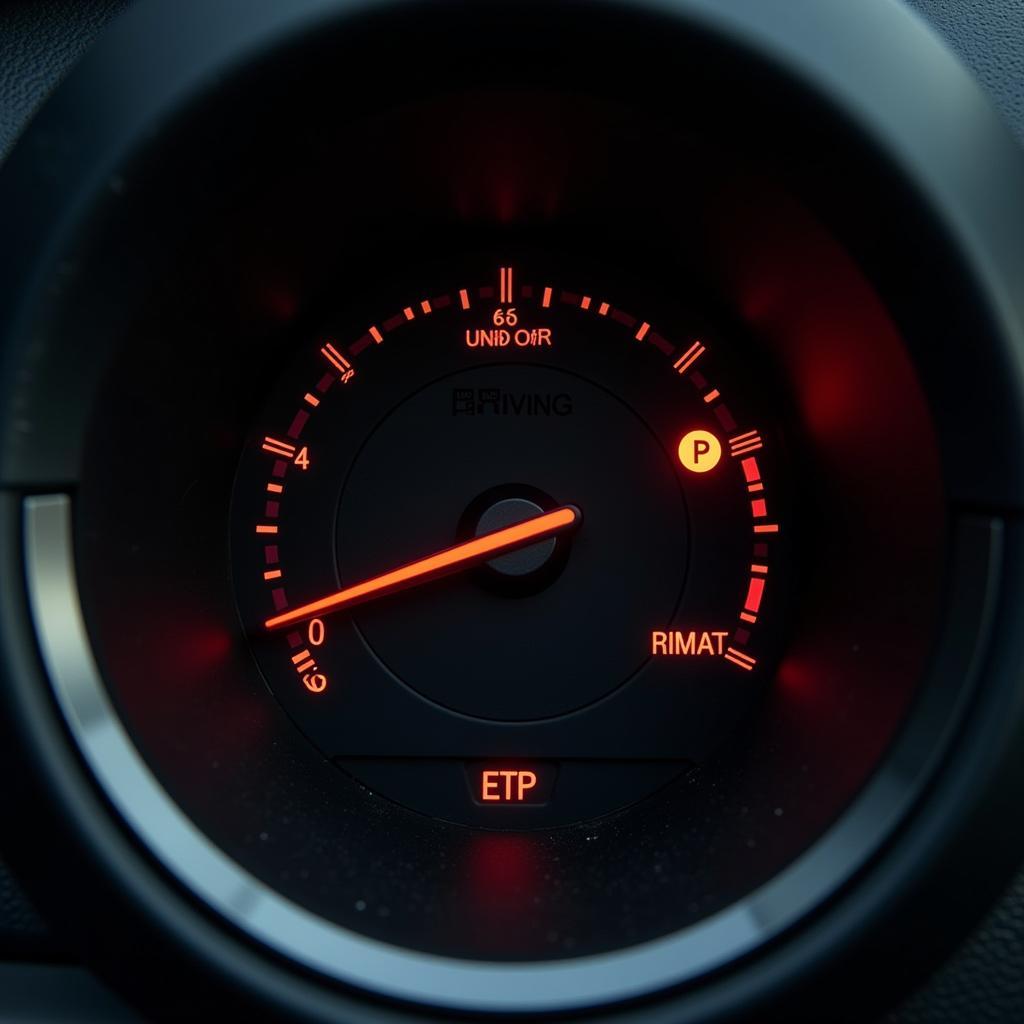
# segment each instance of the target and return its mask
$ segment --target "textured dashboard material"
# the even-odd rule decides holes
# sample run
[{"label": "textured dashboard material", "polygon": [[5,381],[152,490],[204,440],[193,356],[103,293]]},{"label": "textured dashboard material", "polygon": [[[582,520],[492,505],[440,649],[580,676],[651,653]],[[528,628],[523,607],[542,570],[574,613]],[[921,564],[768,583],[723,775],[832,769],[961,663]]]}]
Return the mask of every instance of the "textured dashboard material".
[{"label": "textured dashboard material", "polygon": [[[929,983],[887,1018],[886,1024],[1003,1024],[1024,1020],[1024,872],[1020,872],[999,903]],[[980,81],[1020,141],[1024,144],[1024,0],[907,0],[908,4],[927,18]]]},{"label": "textured dashboard material", "polygon": [[[1024,1019],[1024,873],[1020,874],[1003,899],[928,986],[887,1018],[888,1024],[997,1024]],[[15,0],[0,11],[0,159],[10,150],[28,119],[109,19],[126,6],[128,0]],[[1019,139],[1024,143],[1024,0],[906,0],[937,28],[981,81]],[[0,862],[0,955],[53,956],[59,951],[47,940],[45,928]]]},{"label": "textured dashboard material", "polygon": [[886,1019],[886,1024],[1004,1024],[1024,1020],[1024,873],[1020,873],[1003,898],[972,935],[926,985]]},{"label": "textured dashboard material", "polygon": [[27,900],[15,880],[1,860],[0,863],[0,957],[13,955],[22,956],[37,954],[53,954],[54,948],[42,921]]},{"label": "textured dashboard material", "polygon": [[923,15],[939,32],[979,80],[1020,140],[1024,143],[1024,0],[907,0],[908,5]]},{"label": "textured dashboard material", "polygon": [[35,110],[90,44],[103,25],[129,4],[126,0],[14,0],[4,4],[0,14],[0,160],[4,157]]},{"label": "textured dashboard material", "polygon": [[[107,22],[128,6],[129,0],[11,0],[0,8],[0,162],[6,156],[35,111],[61,80]],[[48,935],[44,924],[23,894],[4,863],[0,859],[0,956],[54,956],[61,952]]]}]

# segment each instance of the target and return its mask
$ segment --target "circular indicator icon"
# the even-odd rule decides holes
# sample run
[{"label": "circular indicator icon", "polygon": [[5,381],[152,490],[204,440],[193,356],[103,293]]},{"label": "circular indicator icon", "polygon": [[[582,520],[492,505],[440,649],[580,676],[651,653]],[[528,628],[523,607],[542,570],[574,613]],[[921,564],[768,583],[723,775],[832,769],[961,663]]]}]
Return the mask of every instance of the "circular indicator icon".
[{"label": "circular indicator icon", "polygon": [[704,430],[693,430],[684,435],[678,446],[678,457],[684,468],[695,473],[705,473],[715,468],[721,459],[722,451],[721,442],[711,433]]}]

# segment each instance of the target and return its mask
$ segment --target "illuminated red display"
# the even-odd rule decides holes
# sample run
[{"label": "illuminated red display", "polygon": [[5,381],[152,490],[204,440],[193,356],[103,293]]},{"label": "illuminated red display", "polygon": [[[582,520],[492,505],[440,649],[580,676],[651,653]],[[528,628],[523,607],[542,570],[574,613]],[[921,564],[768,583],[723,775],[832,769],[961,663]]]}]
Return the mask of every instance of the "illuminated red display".
[{"label": "illuminated red display", "polygon": [[554,766],[547,764],[515,765],[479,762],[469,767],[469,780],[475,801],[486,806],[542,805],[548,802],[554,782]]},{"label": "illuminated red display", "polygon": [[537,774],[530,770],[501,770],[491,769],[481,771],[481,799],[485,802],[520,803],[525,802],[529,793],[537,787]]}]

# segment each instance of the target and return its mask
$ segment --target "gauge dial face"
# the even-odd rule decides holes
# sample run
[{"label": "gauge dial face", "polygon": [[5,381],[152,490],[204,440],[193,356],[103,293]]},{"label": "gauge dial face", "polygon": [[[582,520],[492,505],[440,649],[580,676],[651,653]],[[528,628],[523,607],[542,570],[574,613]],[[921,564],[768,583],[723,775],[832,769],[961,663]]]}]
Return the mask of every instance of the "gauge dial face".
[{"label": "gauge dial face", "polygon": [[357,310],[358,299],[294,345],[243,453],[233,498],[233,572],[243,626],[266,682],[293,720],[322,753],[377,794],[429,815],[488,828],[550,827],[604,814],[635,802],[709,757],[756,702],[775,665],[791,560],[778,427],[760,409],[760,379],[739,339],[670,305],[651,313],[624,304],[613,284],[584,288],[520,264],[494,262],[452,277],[449,285],[396,297],[393,308]]}]

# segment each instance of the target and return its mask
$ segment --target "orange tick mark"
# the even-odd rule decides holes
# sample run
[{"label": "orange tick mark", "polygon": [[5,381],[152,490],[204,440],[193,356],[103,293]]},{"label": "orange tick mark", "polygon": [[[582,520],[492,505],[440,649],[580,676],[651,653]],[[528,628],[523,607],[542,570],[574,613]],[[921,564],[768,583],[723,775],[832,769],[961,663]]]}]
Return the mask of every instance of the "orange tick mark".
[{"label": "orange tick mark", "polygon": [[349,362],[332,343],[327,343],[321,348],[321,352],[324,356],[335,368],[338,372],[343,374],[352,368]]},{"label": "orange tick mark", "polygon": [[740,618],[751,623],[755,622],[762,602],[766,583],[762,577],[757,576],[750,579],[743,613],[741,613]]},{"label": "orange tick mark", "polygon": [[[690,347],[673,365],[677,372],[681,375],[685,374],[693,365],[696,361],[706,350],[704,346],[699,342],[694,342]],[[717,391],[713,393],[717,396]]]},{"label": "orange tick mark", "polygon": [[273,438],[268,436],[263,440],[262,449],[272,454],[287,458],[290,458],[294,456],[296,449],[294,445]]},{"label": "orange tick mark", "polygon": [[757,431],[749,431],[730,439],[730,448],[732,456],[737,457],[748,454],[761,449],[763,446],[763,442]]},{"label": "orange tick mark", "polygon": [[756,664],[756,659],[730,646],[726,650],[724,656],[726,659],[747,671],[751,671]]}]

